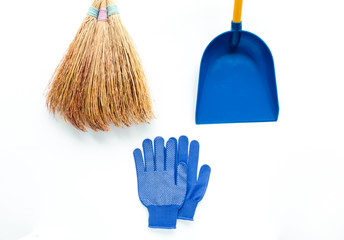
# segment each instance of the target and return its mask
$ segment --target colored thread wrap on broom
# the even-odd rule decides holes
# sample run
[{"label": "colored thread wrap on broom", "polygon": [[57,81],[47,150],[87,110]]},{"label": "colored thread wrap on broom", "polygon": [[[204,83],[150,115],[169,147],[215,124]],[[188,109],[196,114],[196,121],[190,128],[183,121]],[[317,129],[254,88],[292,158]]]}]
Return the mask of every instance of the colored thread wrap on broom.
[{"label": "colored thread wrap on broom", "polygon": [[89,9],[87,14],[93,17],[98,18],[99,10],[91,6]]},{"label": "colored thread wrap on broom", "polygon": [[109,16],[116,14],[119,14],[119,10],[117,5],[111,5],[107,7],[108,15]]},{"label": "colored thread wrap on broom", "polygon": [[108,21],[108,15],[107,10],[106,8],[102,8],[99,10],[98,21]]}]

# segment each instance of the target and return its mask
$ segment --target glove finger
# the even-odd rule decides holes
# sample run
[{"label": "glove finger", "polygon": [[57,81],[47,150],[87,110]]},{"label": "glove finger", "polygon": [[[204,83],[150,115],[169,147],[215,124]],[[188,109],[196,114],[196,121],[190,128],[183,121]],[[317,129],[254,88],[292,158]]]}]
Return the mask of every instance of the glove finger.
[{"label": "glove finger", "polygon": [[186,136],[182,136],[179,138],[178,147],[178,163],[183,162],[186,164],[187,164],[188,154],[188,138]]},{"label": "glove finger", "polygon": [[196,187],[192,197],[194,200],[201,201],[203,198],[205,194],[209,181],[211,170],[211,168],[207,165],[203,165],[200,170],[198,179]]},{"label": "glove finger", "polygon": [[171,138],[167,141],[166,146],[166,163],[165,170],[175,170],[176,158],[177,140],[175,138]]},{"label": "glove finger", "polygon": [[177,168],[176,181],[176,185],[182,189],[186,188],[185,189],[185,193],[186,193],[187,187],[187,165],[184,163],[182,162],[178,164]]},{"label": "glove finger", "polygon": [[164,170],[165,162],[165,156],[164,139],[161,137],[156,137],[154,141],[154,145],[155,163],[155,170],[158,171],[162,171]]},{"label": "glove finger", "polygon": [[194,141],[191,142],[190,147],[189,157],[188,164],[187,180],[188,186],[191,186],[196,184],[197,180],[198,161],[199,159],[199,142],[194,140]]},{"label": "glove finger", "polygon": [[143,143],[143,148],[145,160],[145,171],[154,171],[154,163],[153,152],[153,148],[152,141],[149,139],[145,139]]},{"label": "glove finger", "polygon": [[142,151],[139,149],[135,149],[133,153],[135,162],[136,170],[138,174],[144,172],[144,166],[143,162]]}]

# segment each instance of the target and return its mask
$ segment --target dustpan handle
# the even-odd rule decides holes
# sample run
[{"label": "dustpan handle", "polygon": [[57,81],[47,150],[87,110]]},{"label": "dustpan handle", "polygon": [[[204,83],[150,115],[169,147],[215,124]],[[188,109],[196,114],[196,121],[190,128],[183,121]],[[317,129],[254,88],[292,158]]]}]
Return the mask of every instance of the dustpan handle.
[{"label": "dustpan handle", "polygon": [[243,0],[235,0],[234,7],[233,19],[233,23],[240,23],[241,21],[242,10]]}]

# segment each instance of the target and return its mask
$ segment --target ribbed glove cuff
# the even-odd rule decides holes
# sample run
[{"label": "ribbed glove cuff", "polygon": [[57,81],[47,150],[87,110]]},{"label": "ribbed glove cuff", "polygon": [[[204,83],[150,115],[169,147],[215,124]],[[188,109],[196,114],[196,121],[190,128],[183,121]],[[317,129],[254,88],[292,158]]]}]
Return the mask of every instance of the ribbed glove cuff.
[{"label": "ribbed glove cuff", "polygon": [[152,228],[174,229],[176,228],[177,217],[180,206],[174,205],[169,205],[167,206],[150,206],[148,207],[149,215],[149,227]]},{"label": "ribbed glove cuff", "polygon": [[199,202],[190,199],[186,199],[183,206],[182,207],[179,211],[178,215],[178,219],[188,220],[193,221],[194,216],[198,203]]}]

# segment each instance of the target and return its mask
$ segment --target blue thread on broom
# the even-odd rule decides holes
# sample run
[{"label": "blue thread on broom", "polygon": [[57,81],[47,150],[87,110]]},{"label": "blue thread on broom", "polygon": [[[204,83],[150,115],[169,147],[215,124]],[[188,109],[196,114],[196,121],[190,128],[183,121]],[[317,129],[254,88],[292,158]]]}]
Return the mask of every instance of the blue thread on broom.
[{"label": "blue thread on broom", "polygon": [[117,5],[111,5],[107,7],[108,15],[109,16],[116,14],[119,14],[119,10]]},{"label": "blue thread on broom", "polygon": [[87,14],[93,17],[98,18],[99,10],[91,6],[89,9]]}]

